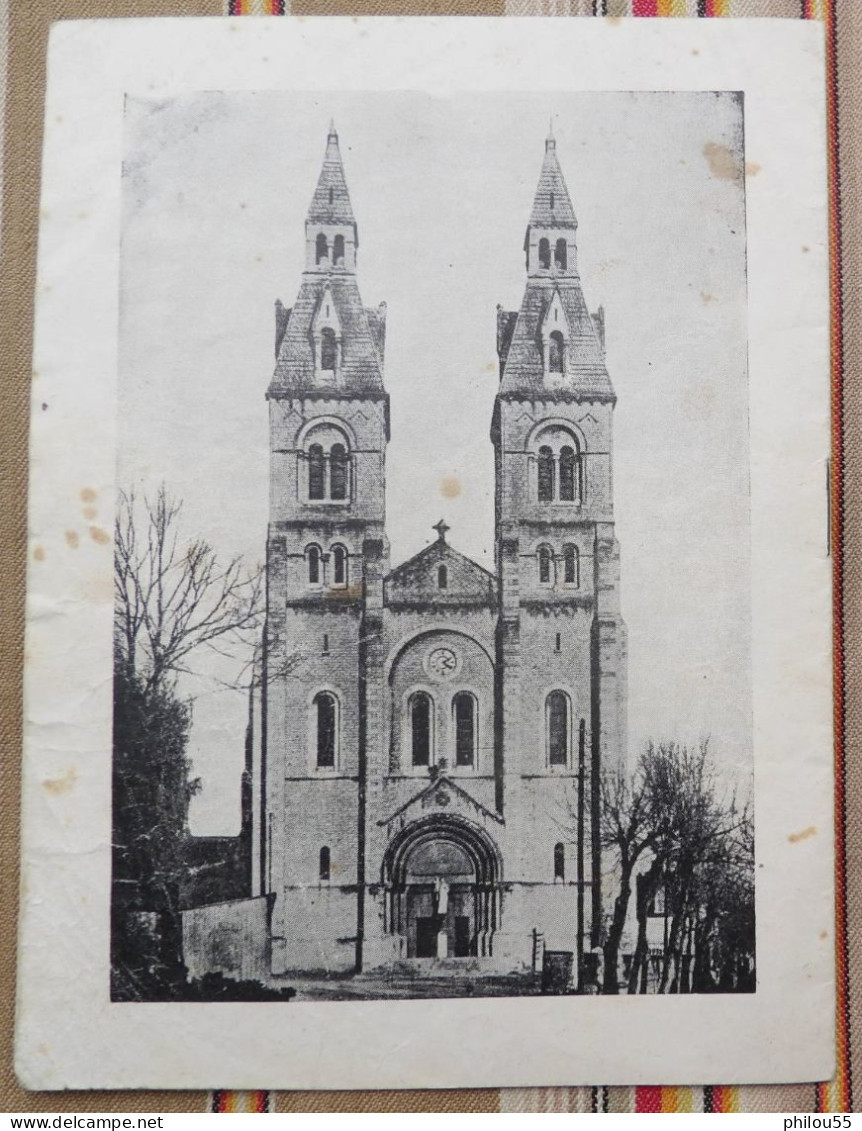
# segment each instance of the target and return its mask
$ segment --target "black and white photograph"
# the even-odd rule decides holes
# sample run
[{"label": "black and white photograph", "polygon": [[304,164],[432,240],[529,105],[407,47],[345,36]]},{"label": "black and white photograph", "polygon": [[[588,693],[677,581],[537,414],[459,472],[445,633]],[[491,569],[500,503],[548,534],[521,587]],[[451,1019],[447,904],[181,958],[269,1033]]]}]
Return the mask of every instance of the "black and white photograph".
[{"label": "black and white photograph", "polygon": [[822,45],[805,21],[762,21],[424,20],[314,18],[73,22],[52,31],[42,181],[31,435],[22,815],[22,888],[16,1069],[28,1088],[300,1089],[535,1087],[829,1080],[834,1039],[829,459],[828,243]]},{"label": "black and white photograph", "polygon": [[165,101],[127,100],[123,176],[113,769],[112,991],[115,1000],[334,999],[486,995],[751,993],[756,989],[752,751],[743,96],[735,92],[433,97],[417,94],[315,97],[207,93]]}]

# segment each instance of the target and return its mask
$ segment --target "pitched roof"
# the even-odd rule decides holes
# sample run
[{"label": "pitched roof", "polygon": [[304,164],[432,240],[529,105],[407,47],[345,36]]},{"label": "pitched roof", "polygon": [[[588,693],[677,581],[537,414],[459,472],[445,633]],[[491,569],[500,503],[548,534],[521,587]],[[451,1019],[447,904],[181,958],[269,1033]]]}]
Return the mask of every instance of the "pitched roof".
[{"label": "pitched roof", "polygon": [[[513,312],[498,311],[498,321],[501,325],[502,370],[500,393],[546,393],[550,396],[569,393],[578,397],[613,398],[614,394],[597,332],[590,314],[577,276],[560,278],[530,278],[513,329],[511,323]],[[541,327],[556,290],[559,294],[569,329],[569,337],[566,353],[566,376],[551,387],[545,385],[542,346]]]},{"label": "pitched roof", "polygon": [[[384,605],[398,605],[472,606],[493,608],[496,603],[495,579],[492,574],[453,548],[442,538],[438,539],[392,571],[384,580]],[[441,564],[447,566],[447,587],[441,590],[438,584],[438,568]]]},{"label": "pitched roof", "polygon": [[355,220],[346,183],[339,146],[338,136],[333,123],[330,127],[323,164],[316,188],[309,209],[307,218],[310,223],[351,224],[355,226]]},{"label": "pitched roof", "polygon": [[[325,388],[348,393],[383,393],[383,358],[385,306],[369,311],[363,307],[356,279],[353,275],[335,272],[329,275],[310,273],[304,274],[296,301],[289,312],[279,346],[275,369],[269,391],[270,396],[286,396]],[[312,326],[320,301],[327,286],[335,307],[342,334],[343,347],[339,380],[334,386],[320,382],[316,377]]]},{"label": "pitched roof", "polygon": [[424,785],[406,802],[389,815],[379,820],[377,824],[382,827],[404,816],[409,809],[418,807],[424,811],[428,808],[428,801],[433,800],[441,807],[446,807],[453,798],[469,811],[477,813],[485,819],[490,819],[499,824],[505,823],[501,815],[488,809],[477,800],[459,783],[448,776],[444,770],[433,777],[429,783]]},{"label": "pitched roof", "polygon": [[545,154],[529,222],[530,227],[566,229],[577,229],[577,221],[566,183],[556,155],[556,142],[550,135],[546,140]]}]

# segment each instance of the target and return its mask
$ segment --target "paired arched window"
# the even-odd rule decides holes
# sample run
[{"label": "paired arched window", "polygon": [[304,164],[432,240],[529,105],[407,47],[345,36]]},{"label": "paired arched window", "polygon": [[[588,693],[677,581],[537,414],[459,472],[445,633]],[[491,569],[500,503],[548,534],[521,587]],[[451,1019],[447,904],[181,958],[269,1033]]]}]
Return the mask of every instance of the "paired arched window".
[{"label": "paired arched window", "polygon": [[579,553],[577,547],[571,544],[566,544],[563,549],[563,581],[565,585],[579,586]]},{"label": "paired arched window", "polygon": [[455,733],[455,766],[472,766],[476,765],[477,741],[477,719],[476,700],[470,692],[458,692],[453,699],[453,714]]},{"label": "paired arched window", "polygon": [[411,739],[412,763],[415,767],[429,766],[432,762],[433,722],[433,704],[431,698],[427,693],[421,691],[413,694],[409,701],[409,712]]},{"label": "paired arched window", "polygon": [[315,697],[313,703],[316,728],[316,765],[322,769],[335,769],[337,761],[338,733],[338,705],[335,696],[329,692],[319,692]]},{"label": "paired arched window", "polygon": [[307,581],[309,585],[315,586],[323,584],[322,553],[320,547],[313,544],[306,548],[305,552]]},{"label": "paired arched window", "polygon": [[557,842],[554,847],[554,880],[565,881],[565,848],[563,842]]},{"label": "paired arched window", "polygon": [[554,256],[555,266],[561,270],[566,270],[567,266],[567,246],[565,238],[561,238],[556,241]]},{"label": "paired arched window", "polygon": [[[558,579],[554,552],[550,546],[544,544],[539,546],[536,552],[538,580],[541,585],[553,586]],[[562,581],[564,585],[579,587],[579,552],[576,546],[567,543],[563,548],[562,563]]]},{"label": "paired arched window", "polygon": [[[530,442],[537,462],[537,474],[536,485],[538,502],[549,502],[578,503],[582,500],[581,461],[581,450],[573,431],[562,424],[549,424]],[[562,336],[556,331],[549,337],[549,350],[563,349]]]},{"label": "paired arched window", "polygon": [[568,766],[570,761],[570,714],[568,697],[564,691],[553,691],[546,698],[546,719],[547,761],[550,766]]},{"label": "paired arched window", "polygon": [[539,266],[543,269],[549,269],[551,257],[549,239],[542,237],[539,242],[538,248]]},{"label": "paired arched window", "polygon": [[320,356],[320,361],[321,369],[327,371],[334,371],[337,367],[337,345],[335,331],[330,327],[324,327],[321,331]]},{"label": "paired arched window", "polygon": [[[320,502],[349,500],[351,492],[351,463],[350,452],[344,432],[334,424],[322,423],[314,427],[306,438],[300,458],[307,466],[306,474],[307,500]],[[334,333],[330,328],[323,328],[321,346],[323,351],[330,334],[334,343]]]},{"label": "paired arched window", "polygon": [[328,258],[328,244],[326,236],[324,233],[319,233],[316,239],[316,262],[318,265],[324,260]]},{"label": "paired arched window", "polygon": [[332,548],[332,563],[333,567],[332,584],[337,587],[346,587],[348,583],[348,556],[347,551],[344,546],[339,544]]},{"label": "paired arched window", "polygon": [[335,266],[343,265],[345,252],[345,243],[343,235],[336,235],[333,244],[333,261]]},{"label": "paired arched window", "polygon": [[349,553],[345,546],[336,543],[331,549],[331,572],[328,577],[325,576],[324,555],[319,545],[310,543],[305,550],[305,560],[306,578],[308,586],[323,586],[326,582],[335,587],[346,587],[349,582]]},{"label": "paired arched window", "polygon": [[437,572],[437,579],[438,589],[444,590],[448,588],[448,570],[446,565],[439,565]]},{"label": "paired arched window", "polygon": [[329,881],[331,869],[330,858],[330,850],[328,846],[324,846],[320,848],[319,859],[319,879],[322,881]]},{"label": "paired arched window", "polygon": [[550,373],[563,373],[564,369],[564,349],[565,349],[563,336],[560,331],[554,331],[550,334],[548,348],[549,352],[548,359],[548,368]]}]

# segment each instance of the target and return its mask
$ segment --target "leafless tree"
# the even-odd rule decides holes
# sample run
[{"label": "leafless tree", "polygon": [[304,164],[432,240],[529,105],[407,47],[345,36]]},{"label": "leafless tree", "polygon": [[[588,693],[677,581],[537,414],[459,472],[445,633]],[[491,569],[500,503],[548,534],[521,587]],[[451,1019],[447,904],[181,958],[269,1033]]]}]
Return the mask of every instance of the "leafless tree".
[{"label": "leafless tree", "polygon": [[620,770],[609,772],[601,779],[601,841],[603,850],[609,853],[616,866],[618,887],[604,943],[603,993],[616,995],[619,991],[619,961],[620,947],[626,924],[634,877],[639,863],[652,851],[663,836],[666,816],[656,809],[653,796],[648,789],[642,761],[630,777]]},{"label": "leafless tree", "polygon": [[[753,966],[753,828],[750,811],[718,781],[706,739],[696,749],[676,742],[648,742],[633,773],[627,777],[614,771],[601,782],[601,833],[603,850],[615,868],[617,888],[604,942],[604,993],[619,993],[619,951],[633,895],[638,933],[626,980],[628,993],[645,993],[651,988],[663,993],[746,988]],[[665,927],[660,967],[651,987],[648,924],[655,900],[661,895]]]},{"label": "leafless tree", "polygon": [[[658,993],[687,992],[712,988],[710,949],[714,945],[740,947],[744,929],[734,929],[736,941],[731,943],[721,924],[734,912],[732,890],[742,899],[741,889],[753,867],[753,845],[745,836],[751,825],[749,809],[738,804],[736,795],[721,786],[716,774],[707,739],[694,748],[674,742],[649,743],[639,763],[650,813],[663,815],[650,849],[645,870],[638,877],[637,919],[638,934],[629,977],[628,992],[646,992],[648,985],[647,921],[652,902],[659,893],[663,896],[665,929]],[[735,912],[743,906],[737,901]]]},{"label": "leafless tree", "polygon": [[118,665],[149,690],[173,685],[178,675],[188,671],[187,662],[191,653],[202,646],[254,655],[263,627],[263,571],[248,571],[239,556],[223,562],[209,543],[200,538],[183,543],[180,528],[181,502],[170,497],[163,485],[152,499],[137,500],[133,492],[121,493],[115,523],[115,645]]}]

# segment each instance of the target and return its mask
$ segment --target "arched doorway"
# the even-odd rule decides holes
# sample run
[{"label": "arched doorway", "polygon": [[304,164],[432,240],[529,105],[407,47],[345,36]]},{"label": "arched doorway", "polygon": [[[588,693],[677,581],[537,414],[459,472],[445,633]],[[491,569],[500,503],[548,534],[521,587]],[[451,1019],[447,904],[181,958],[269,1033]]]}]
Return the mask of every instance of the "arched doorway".
[{"label": "arched doorway", "polygon": [[485,831],[462,818],[435,816],[422,819],[402,830],[389,845],[384,862],[383,877],[387,893],[387,932],[401,936],[401,952],[409,959],[466,958],[490,955],[501,912],[501,862],[496,846]]}]

